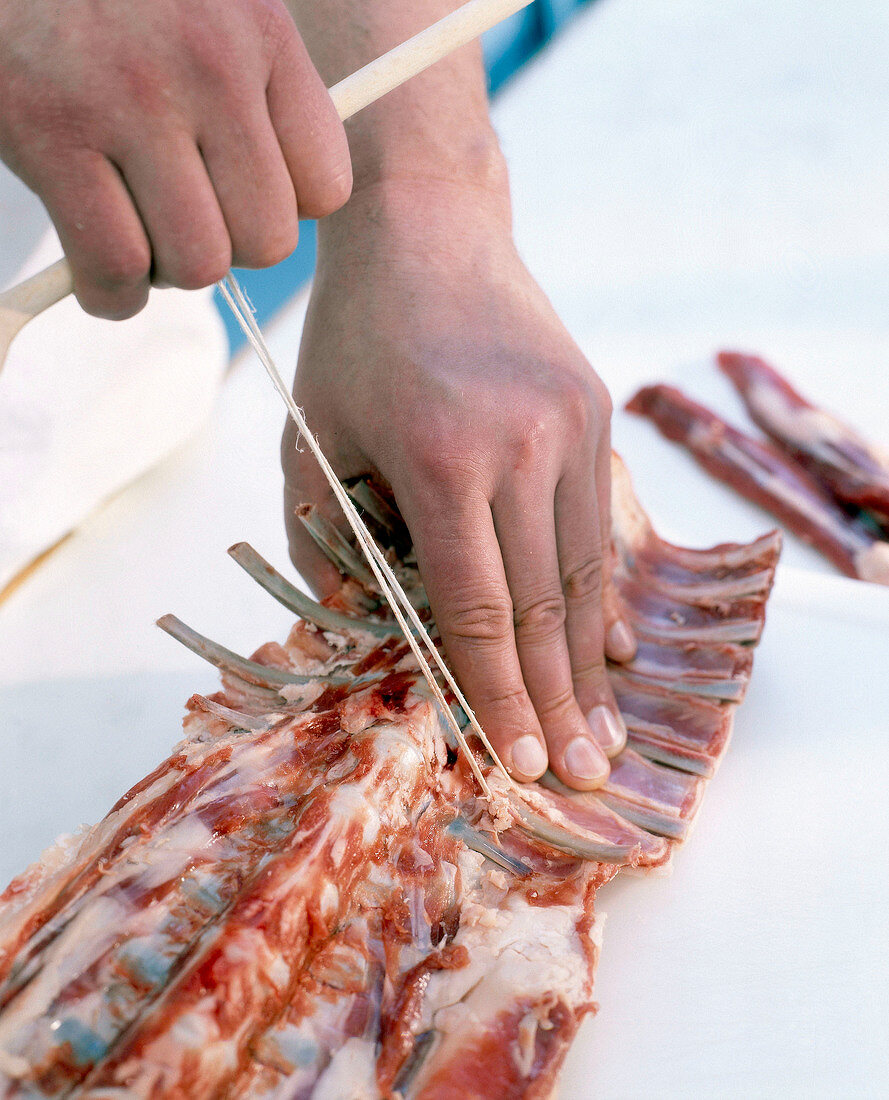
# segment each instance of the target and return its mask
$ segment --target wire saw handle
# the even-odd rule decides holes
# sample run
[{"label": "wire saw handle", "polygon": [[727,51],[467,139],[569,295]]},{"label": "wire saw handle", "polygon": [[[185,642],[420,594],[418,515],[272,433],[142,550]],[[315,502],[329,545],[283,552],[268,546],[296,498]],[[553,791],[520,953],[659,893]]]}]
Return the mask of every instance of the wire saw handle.
[{"label": "wire saw handle", "polygon": [[21,326],[74,291],[70,267],[66,259],[62,259],[19,284],[0,294],[0,311],[21,317]]},{"label": "wire saw handle", "polygon": [[464,5],[344,79],[329,90],[340,118],[344,121],[461,46],[466,45],[497,24],[529,5],[533,0],[470,0]]}]

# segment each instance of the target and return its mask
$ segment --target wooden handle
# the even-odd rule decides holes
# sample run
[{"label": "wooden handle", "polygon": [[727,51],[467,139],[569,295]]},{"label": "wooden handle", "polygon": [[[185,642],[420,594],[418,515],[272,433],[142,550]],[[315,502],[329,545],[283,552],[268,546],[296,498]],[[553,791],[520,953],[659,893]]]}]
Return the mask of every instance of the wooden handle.
[{"label": "wooden handle", "polygon": [[[533,0],[469,0],[469,2],[332,87],[330,93],[340,118],[344,121],[459,47],[470,42],[495,25],[530,4]],[[28,321],[73,291],[73,279],[67,260],[62,259],[50,267],[0,295],[0,328],[7,344]]]},{"label": "wooden handle", "polygon": [[0,294],[0,311],[21,317],[21,325],[72,293],[73,289],[71,270],[66,260],[62,259],[30,278]]},{"label": "wooden handle", "polygon": [[467,44],[492,27],[530,4],[533,0],[472,0],[341,81],[329,90],[340,118],[344,121],[459,47]]}]

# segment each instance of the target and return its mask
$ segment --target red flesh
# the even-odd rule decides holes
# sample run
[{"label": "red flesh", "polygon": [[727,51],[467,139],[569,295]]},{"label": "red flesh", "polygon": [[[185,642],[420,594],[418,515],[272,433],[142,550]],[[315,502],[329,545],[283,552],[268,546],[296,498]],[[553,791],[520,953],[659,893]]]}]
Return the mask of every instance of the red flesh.
[{"label": "red flesh", "polygon": [[[437,719],[415,669],[402,665],[403,643],[337,648],[314,628],[299,625],[284,646],[265,646],[258,654],[274,666],[298,668],[333,658],[378,681],[328,689],[310,705],[269,702],[269,692],[227,676],[215,702],[229,709],[227,721],[197,697],[190,702],[185,746],[126,797],[59,871],[36,868],[12,884],[0,902],[0,1026],[11,1020],[34,1040],[21,1085],[0,1067],[0,1097],[67,1094],[71,1089],[125,1088],[135,1097],[159,1095],[176,1098],[307,1096],[346,1042],[355,1040],[377,1050],[376,1075],[381,1097],[409,1087],[427,1100],[457,1096],[542,1098],[550,1094],[569,1043],[592,1004],[592,979],[598,951],[591,936],[596,891],[618,872],[620,864],[591,862],[524,831],[520,819],[495,826],[461,758],[446,752],[440,731],[431,753],[422,731]],[[644,641],[636,663],[610,672],[636,747],[617,757],[608,787],[591,796],[530,785],[525,808],[574,835],[624,845],[624,864],[661,865],[695,814],[704,784],[726,749],[733,708],[712,687],[738,700],[750,675],[748,652],[736,643],[757,641],[778,551],[777,538],[692,552],[660,541],[633,500],[623,477],[615,509],[616,579]],[[579,985],[505,996],[502,977],[475,976],[467,996],[488,989],[472,1010],[483,1012],[454,1044],[437,1039],[424,1051],[425,1010],[435,990],[467,973],[467,943],[488,943],[482,909],[494,928],[513,911],[526,914],[535,935],[509,958],[506,974],[529,951],[530,974],[550,972],[535,930],[552,915],[569,914],[559,957],[570,957]],[[91,925],[85,966],[65,978],[47,1008],[28,1015],[22,1007],[34,982],[83,945],[73,933],[96,899],[117,904],[121,917],[104,941]],[[457,813],[504,856],[527,868],[517,876],[475,856],[448,828]],[[99,1031],[96,1014],[109,1034],[106,1051],[93,1057],[51,1026],[77,1020]],[[139,964],[139,944],[162,950],[170,965],[159,985]],[[371,597],[350,582],[335,599],[350,614],[374,609]],[[380,815],[382,828],[371,840],[363,836],[364,805]],[[263,732],[244,732],[236,712],[269,720]],[[194,841],[174,840],[182,827],[195,829]],[[194,892],[208,874],[216,893]]]},{"label": "red flesh", "polygon": [[730,425],[711,410],[690,400],[676,388],[664,384],[642,388],[627,404],[627,410],[650,419],[668,439],[683,444],[703,468],[748,499],[774,514],[795,534],[816,548],[847,575],[857,577],[856,557],[874,544],[874,536],[847,515],[812,475],[774,447],[747,436]]},{"label": "red flesh", "polygon": [[808,401],[774,368],[758,356],[722,350],[717,357],[719,367],[735,386],[755,423],[827,487],[836,499],[846,504],[873,511],[883,523],[889,522],[889,457],[879,453],[852,428]]}]

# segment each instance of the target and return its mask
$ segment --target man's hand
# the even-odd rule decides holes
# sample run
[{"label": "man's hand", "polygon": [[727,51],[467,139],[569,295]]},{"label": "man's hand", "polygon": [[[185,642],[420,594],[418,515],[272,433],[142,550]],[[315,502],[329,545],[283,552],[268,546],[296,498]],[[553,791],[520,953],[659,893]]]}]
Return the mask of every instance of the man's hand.
[{"label": "man's hand", "polygon": [[26,0],[0,0],[0,157],[45,201],[74,272],[75,291],[84,309],[112,319],[130,316],[144,306],[151,280],[184,288],[202,287],[219,280],[232,264],[263,267],[284,259],[297,244],[298,213],[314,218],[338,209],[350,194],[351,171],[345,134],[332,103],[281,0]]},{"label": "man's hand", "polygon": [[[322,227],[320,263],[300,356],[295,396],[341,477],[378,472],[390,485],[413,536],[423,580],[451,663],[477,716],[513,775],[524,781],[538,777],[548,764],[563,781],[576,788],[593,788],[608,774],[607,757],[622,749],[626,733],[605,675],[604,653],[624,661],[635,647],[608,581],[610,457],[608,395],[514,251],[503,190],[408,180],[366,188]],[[312,455],[296,450],[294,433],[288,427],[282,448],[291,554],[302,575],[323,593],[337,586],[340,578],[307,537],[294,515],[295,504],[314,499],[334,522],[345,525]]]}]

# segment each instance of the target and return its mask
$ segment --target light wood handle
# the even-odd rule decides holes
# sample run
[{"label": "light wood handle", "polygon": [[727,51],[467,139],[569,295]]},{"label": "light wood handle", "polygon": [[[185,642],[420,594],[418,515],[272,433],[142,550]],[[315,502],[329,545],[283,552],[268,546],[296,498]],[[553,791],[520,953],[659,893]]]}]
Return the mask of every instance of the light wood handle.
[{"label": "light wood handle", "polygon": [[19,284],[0,294],[0,310],[21,317],[21,325],[73,292],[72,274],[67,260],[62,259]]},{"label": "light wood handle", "polygon": [[[495,25],[530,4],[533,0],[469,0],[469,2],[332,87],[329,91],[340,118],[344,121],[459,47],[470,42]],[[62,259],[38,274],[0,295],[0,324],[6,344],[28,321],[72,292],[73,280],[67,260]]]},{"label": "light wood handle", "polygon": [[340,118],[344,121],[459,47],[467,44],[495,25],[529,5],[533,0],[472,0],[344,79],[329,90]]}]

